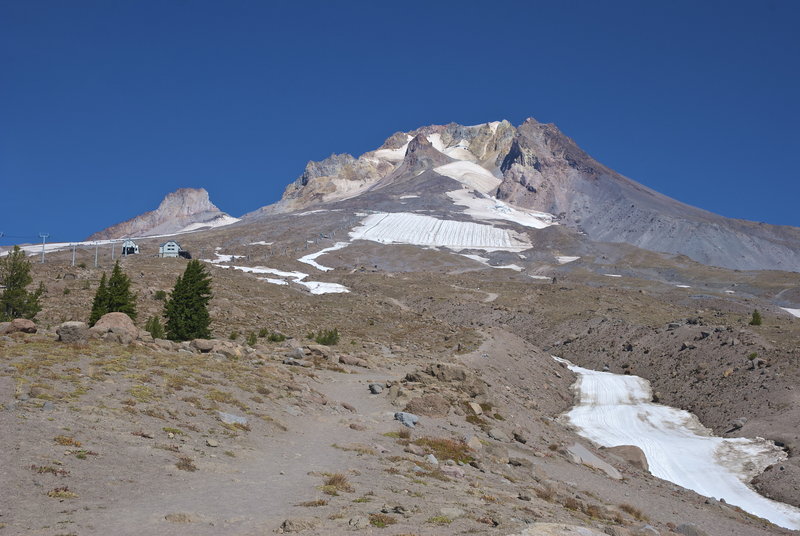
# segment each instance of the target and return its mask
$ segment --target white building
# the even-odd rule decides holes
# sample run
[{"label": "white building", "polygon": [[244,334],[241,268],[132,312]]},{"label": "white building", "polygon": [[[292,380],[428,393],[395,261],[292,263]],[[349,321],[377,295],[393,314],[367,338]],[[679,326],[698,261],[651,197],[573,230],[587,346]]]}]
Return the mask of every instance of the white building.
[{"label": "white building", "polygon": [[128,255],[139,254],[139,247],[134,241],[130,239],[125,239],[122,244],[122,255],[124,256]]},{"label": "white building", "polygon": [[180,245],[175,241],[169,241],[164,243],[159,246],[159,257],[179,257],[182,250]]}]

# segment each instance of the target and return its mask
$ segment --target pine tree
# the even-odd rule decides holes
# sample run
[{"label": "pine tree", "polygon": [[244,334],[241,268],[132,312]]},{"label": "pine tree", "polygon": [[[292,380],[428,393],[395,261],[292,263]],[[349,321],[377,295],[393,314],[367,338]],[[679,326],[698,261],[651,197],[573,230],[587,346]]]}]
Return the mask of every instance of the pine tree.
[{"label": "pine tree", "polygon": [[107,280],[105,272],[104,272],[101,277],[99,286],[94,297],[89,319],[89,326],[94,326],[101,317],[108,312],[108,297]]},{"label": "pine tree", "polygon": [[41,282],[36,291],[30,293],[25,289],[32,281],[30,274],[30,263],[25,257],[25,252],[15,245],[13,250],[6,256],[0,259],[0,285],[5,287],[0,296],[0,321],[10,320],[16,318],[22,318],[33,319],[41,309],[39,299],[46,290]]},{"label": "pine tree", "polygon": [[167,338],[174,341],[183,341],[198,338],[210,338],[210,318],[207,306],[212,296],[211,291],[211,278],[201,263],[197,260],[192,260],[188,264],[184,274],[178,277],[174,288],[169,298],[165,304],[166,330]]},{"label": "pine tree", "polygon": [[88,325],[93,326],[104,315],[111,312],[121,312],[126,314],[134,321],[136,317],[136,298],[130,289],[130,278],[123,273],[117,260],[112,271],[111,277],[107,279],[105,271],[102,275],[99,286],[94,298]]},{"label": "pine tree", "polygon": [[108,281],[107,294],[108,292],[107,300],[108,308],[107,312],[121,312],[126,314],[134,321],[137,315],[136,308],[136,296],[131,292],[130,288],[131,280],[121,269],[118,260],[112,271],[111,276]]},{"label": "pine tree", "polygon": [[760,313],[758,310],[754,310],[752,314],[751,320],[749,324],[751,325],[758,326],[762,325],[762,318]]},{"label": "pine tree", "polygon": [[145,330],[149,332],[151,336],[155,339],[164,339],[164,328],[160,321],[159,316],[151,316],[148,320],[145,325]]}]

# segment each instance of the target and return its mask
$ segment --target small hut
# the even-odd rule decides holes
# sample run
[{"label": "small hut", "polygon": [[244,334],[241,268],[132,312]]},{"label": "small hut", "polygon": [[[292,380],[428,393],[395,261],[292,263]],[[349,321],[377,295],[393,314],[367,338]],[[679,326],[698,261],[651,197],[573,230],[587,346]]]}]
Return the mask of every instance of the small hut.
[{"label": "small hut", "polygon": [[122,255],[125,256],[130,255],[139,254],[139,247],[134,241],[130,239],[125,239],[122,244]]},{"label": "small hut", "polygon": [[169,241],[164,243],[159,246],[159,257],[163,258],[168,257],[179,257],[182,251],[183,251],[180,245],[175,241]]}]

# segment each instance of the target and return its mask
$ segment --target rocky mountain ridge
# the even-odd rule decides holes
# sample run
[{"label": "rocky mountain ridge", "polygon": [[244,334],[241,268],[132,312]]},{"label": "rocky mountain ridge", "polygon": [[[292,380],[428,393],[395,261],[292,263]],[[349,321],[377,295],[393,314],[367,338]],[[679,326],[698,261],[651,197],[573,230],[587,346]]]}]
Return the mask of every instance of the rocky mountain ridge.
[{"label": "rocky mountain ridge", "polygon": [[[249,214],[245,218],[295,211],[350,199],[349,207],[356,207],[359,196],[391,188],[396,195],[399,183],[408,188],[407,196],[418,194],[423,180],[417,179],[412,187],[408,181],[430,172],[453,179],[469,187],[475,187],[477,178],[482,180],[476,189],[486,195],[514,206],[556,215],[560,223],[583,233],[592,241],[625,243],[653,251],[683,254],[704,264],[735,269],[763,269],[795,271],[800,269],[800,229],[726,218],[672,199],[623,176],[598,162],[582,150],[553,124],[544,124],[530,118],[517,128],[505,121],[468,126],[454,124],[426,126],[408,133],[395,133],[379,148],[357,157],[345,154],[333,155],[320,162],[309,162],[303,175],[289,185],[279,202]],[[362,209],[372,208],[365,203]]]},{"label": "rocky mountain ridge", "polygon": [[99,240],[175,233],[204,228],[208,228],[235,223],[236,219],[223,212],[210,201],[208,192],[202,188],[182,188],[166,195],[156,210],[145,213],[92,234],[87,240]]}]

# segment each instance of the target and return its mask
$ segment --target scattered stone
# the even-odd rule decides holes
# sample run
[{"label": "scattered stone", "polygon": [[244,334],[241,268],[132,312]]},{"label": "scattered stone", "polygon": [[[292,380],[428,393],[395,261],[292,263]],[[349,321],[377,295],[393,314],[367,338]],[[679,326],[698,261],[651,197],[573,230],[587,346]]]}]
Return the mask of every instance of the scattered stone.
[{"label": "scattered stone", "polygon": [[89,337],[89,330],[88,325],[84,322],[72,321],[62,323],[57,329],[58,340],[67,343],[85,343]]},{"label": "scattered stone", "polygon": [[375,383],[371,383],[370,385],[369,383],[369,391],[373,394],[379,394],[383,391],[383,387],[379,384]]},{"label": "scattered stone", "polygon": [[510,465],[517,467],[523,467],[529,469],[533,467],[533,463],[528,459],[515,457],[510,457],[508,463]]},{"label": "scattered stone", "polygon": [[438,465],[439,463],[438,459],[432,454],[428,454],[425,458],[427,462],[433,465]]},{"label": "scattered stone", "polygon": [[484,412],[483,411],[480,405],[474,402],[470,402],[468,405],[469,407],[475,415],[480,415]]},{"label": "scattered stone", "polygon": [[210,439],[206,439],[206,445],[210,447],[215,448],[219,446],[219,442],[217,440],[209,438]]},{"label": "scattered stone", "polygon": [[299,347],[296,347],[292,349],[285,355],[289,358],[298,359],[305,359],[306,355],[306,354],[303,348]]},{"label": "scattered stone", "polygon": [[356,413],[357,411],[355,407],[350,404],[346,402],[341,402],[341,406],[345,409],[353,413]]},{"label": "scattered stone", "polygon": [[405,412],[396,412],[394,415],[394,419],[398,421],[405,426],[412,428],[417,424],[419,420],[419,416],[411,413]]},{"label": "scattered stone", "polygon": [[220,411],[217,411],[218,416],[221,421],[226,424],[235,424],[246,425],[248,421],[246,417],[240,416],[233,414]]},{"label": "scattered stone", "polygon": [[605,473],[612,478],[618,480],[622,478],[621,474],[612,466],[598,457],[582,445],[578,443],[575,443],[566,449],[573,462],[585,465],[599,470]]},{"label": "scattered stone", "polygon": [[311,529],[315,528],[317,523],[313,520],[299,519],[286,519],[281,525],[279,532],[282,533],[287,533],[300,532]]},{"label": "scattered stone", "polygon": [[323,357],[328,358],[333,354],[332,350],[328,346],[313,344],[315,345],[308,345],[307,347],[309,351],[313,354],[317,354]]},{"label": "scattered stone", "polygon": [[688,350],[696,349],[696,344],[695,346],[692,342],[686,341],[685,340],[682,344],[680,349],[681,351]]},{"label": "scattered stone", "polygon": [[668,330],[672,330],[677,329],[681,326],[681,324],[676,322],[673,322],[668,324]]},{"label": "scattered stone", "polygon": [[518,431],[513,431],[513,433],[512,433],[514,441],[524,444],[525,444],[529,441],[528,440],[523,433],[524,432]]},{"label": "scattered stone", "polygon": [[313,362],[306,360],[300,360],[292,358],[285,358],[282,362],[283,364],[291,366],[295,366],[304,367],[308,368],[313,366]]},{"label": "scattered stone", "polygon": [[367,361],[363,359],[350,355],[345,354],[338,357],[340,362],[346,365],[357,366],[365,368],[369,368],[369,365]]},{"label": "scattered stone", "polygon": [[465,470],[458,466],[453,466],[445,465],[440,467],[441,472],[447,476],[453,478],[465,478],[466,475]]},{"label": "scattered stone", "polygon": [[410,453],[421,457],[425,455],[425,450],[421,446],[411,443],[404,448],[404,452]]},{"label": "scattered stone", "polygon": [[364,425],[359,423],[351,423],[349,426],[350,429],[357,431],[364,431],[368,428]]},{"label": "scattered stone", "polygon": [[518,499],[524,501],[528,502],[532,500],[532,498],[528,493],[524,492],[520,492],[518,495]]},{"label": "scattered stone", "polygon": [[675,528],[675,532],[682,535],[687,536],[708,536],[707,532],[703,530],[696,525],[692,523],[686,523],[679,525]]},{"label": "scattered stone", "polygon": [[363,516],[357,516],[352,518],[348,521],[348,525],[356,529],[365,529],[370,526],[370,522],[368,518]]},{"label": "scattered stone", "polygon": [[498,428],[491,428],[488,432],[489,437],[498,441],[505,442],[510,442],[511,440],[505,432]]},{"label": "scattered stone", "polygon": [[621,445],[619,446],[607,448],[606,451],[621,458],[633,466],[643,471],[649,471],[649,465],[646,456],[640,447],[632,445]]},{"label": "scattered stone", "polygon": [[481,450],[483,448],[483,444],[481,442],[476,436],[472,436],[466,443],[468,447],[472,450],[477,451]]}]

